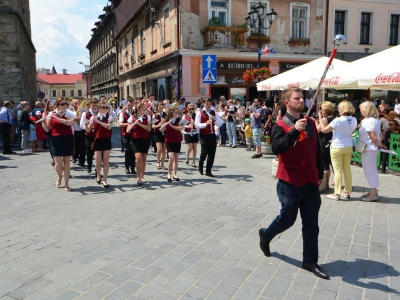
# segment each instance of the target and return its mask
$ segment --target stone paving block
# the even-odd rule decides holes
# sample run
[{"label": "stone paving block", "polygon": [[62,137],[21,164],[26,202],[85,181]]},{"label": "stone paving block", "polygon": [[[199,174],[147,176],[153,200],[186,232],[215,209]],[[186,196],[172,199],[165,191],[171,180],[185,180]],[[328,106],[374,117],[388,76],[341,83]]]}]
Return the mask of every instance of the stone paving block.
[{"label": "stone paving block", "polygon": [[213,270],[218,271],[223,273],[227,273],[238,263],[239,259],[232,257],[228,256],[224,256],[212,267]]},{"label": "stone paving block", "polygon": [[186,290],[194,284],[198,279],[197,277],[192,276],[183,274],[174,280],[166,289],[167,292],[169,292],[173,294],[180,295],[184,294]]},{"label": "stone paving block", "polygon": [[209,293],[208,291],[194,287],[192,287],[179,299],[184,300],[201,300],[206,299],[206,297]]},{"label": "stone paving block", "polygon": [[72,288],[79,291],[84,292],[90,289],[94,286],[101,282],[110,277],[110,275],[100,272],[95,272],[95,273],[85,278],[74,285],[73,284]]},{"label": "stone paving block", "polygon": [[223,280],[222,282],[233,286],[239,287],[246,279],[250,273],[250,271],[248,270],[243,269],[235,267],[235,268],[232,269]]},{"label": "stone paving block", "polygon": [[265,289],[262,295],[269,298],[274,299],[284,299],[284,297],[290,285],[291,284],[287,281],[281,280],[280,279],[272,278],[271,280]]},{"label": "stone paving block", "polygon": [[340,300],[345,300],[362,299],[363,297],[363,291],[361,288],[343,284],[341,284],[337,295],[337,299]]},{"label": "stone paving block", "polygon": [[12,281],[16,278],[20,277],[24,274],[22,272],[15,270],[10,270],[5,272],[0,275],[0,286],[7,282]]},{"label": "stone paving block", "polygon": [[131,279],[135,281],[136,281],[140,283],[147,283],[165,270],[166,269],[156,266],[152,265],[137,274]]},{"label": "stone paving block", "polygon": [[155,300],[174,300],[180,298],[178,297],[180,296],[176,295],[166,292],[163,291],[157,295],[154,299]]},{"label": "stone paving block", "polygon": [[170,279],[163,277],[156,277],[149,282],[144,286],[137,291],[136,292],[137,295],[140,296],[147,298],[153,298],[161,291],[167,286],[168,286],[171,281]]},{"label": "stone paving block", "polygon": [[222,300],[226,299],[229,300],[235,293],[237,289],[238,288],[225,284],[222,283],[217,286],[207,298],[207,299],[212,300]]},{"label": "stone paving block", "polygon": [[23,299],[26,300],[45,300],[51,298],[53,295],[49,293],[47,293],[43,291],[38,291],[34,293]]},{"label": "stone paving block", "polygon": [[298,294],[307,295],[311,295],[314,288],[314,286],[317,280],[317,277],[312,274],[308,275],[302,274],[297,274],[291,287],[290,288],[290,292],[293,292]]},{"label": "stone paving block", "polygon": [[141,286],[139,283],[131,281],[127,281],[119,287],[106,296],[104,299],[109,300],[121,299],[126,299],[136,292]]},{"label": "stone paving block", "polygon": [[36,269],[36,270],[24,275],[20,277],[15,279],[14,281],[21,283],[23,285],[33,281],[52,271],[53,271],[53,269],[45,266],[43,266]]},{"label": "stone paving block", "polygon": [[160,255],[159,255],[152,253],[148,253],[139,259],[131,263],[130,266],[142,270],[144,269],[155,262],[160,258]]},{"label": "stone paving block", "polygon": [[23,299],[35,292],[52,283],[52,281],[43,278],[39,278],[26,284],[17,289],[16,289],[9,294],[10,297],[17,299]]},{"label": "stone paving block", "polygon": [[216,271],[210,270],[212,271],[209,271],[194,285],[202,289],[209,290],[209,291],[213,290],[218,283],[225,277],[225,274]]},{"label": "stone paving block", "polygon": [[185,254],[172,251],[162,257],[154,263],[156,265],[165,268],[167,268],[179,260]]},{"label": "stone paving block", "polygon": [[172,280],[173,280],[179,276],[187,270],[187,269],[192,265],[179,262],[177,262],[175,263],[159,275],[162,277],[168,278]]},{"label": "stone paving block", "polygon": [[302,294],[300,294],[293,292],[289,292],[285,297],[286,300],[309,300],[310,298],[310,297],[308,294],[307,296]]},{"label": "stone paving block", "polygon": [[51,298],[51,300],[71,300],[75,298],[80,295],[80,293],[76,291],[70,289],[66,289],[64,290],[58,294]]},{"label": "stone paving block", "polygon": [[312,300],[318,300],[322,299],[327,300],[332,300],[336,299],[336,292],[334,292],[327,290],[319,289],[315,289],[311,297]]},{"label": "stone paving block", "polygon": [[351,245],[349,254],[355,256],[357,256],[361,258],[367,258],[368,254],[368,247],[363,245],[358,245],[354,244],[352,245]]},{"label": "stone paving block", "polygon": [[297,273],[299,268],[298,267],[291,264],[285,263],[281,263],[274,274],[274,277],[285,280],[290,281],[291,281],[295,278],[296,274]]},{"label": "stone paving block", "polygon": [[370,244],[370,251],[372,252],[383,253],[387,253],[387,245],[386,243],[371,241]]},{"label": "stone paving block", "polygon": [[125,282],[129,280],[133,277],[138,273],[141,271],[139,270],[134,268],[128,267],[125,268],[117,272],[106,280],[105,282],[115,286],[119,286],[123,284]]},{"label": "stone paving block", "polygon": [[102,282],[103,283],[100,283],[91,289],[77,297],[76,300],[99,299],[101,299],[106,295],[113,291],[116,287],[106,283]]},{"label": "stone paving block", "polygon": [[11,281],[1,285],[0,288],[0,297],[6,295],[11,292],[21,287],[22,285],[20,283]]},{"label": "stone paving block", "polygon": [[194,276],[199,277],[203,276],[209,269],[211,269],[214,264],[214,262],[202,259],[200,259],[188,269],[185,273],[185,274]]},{"label": "stone paving block", "polygon": [[84,278],[84,277],[77,274],[71,273],[48,285],[42,289],[42,290],[52,294],[58,294],[58,293],[76,283]]}]

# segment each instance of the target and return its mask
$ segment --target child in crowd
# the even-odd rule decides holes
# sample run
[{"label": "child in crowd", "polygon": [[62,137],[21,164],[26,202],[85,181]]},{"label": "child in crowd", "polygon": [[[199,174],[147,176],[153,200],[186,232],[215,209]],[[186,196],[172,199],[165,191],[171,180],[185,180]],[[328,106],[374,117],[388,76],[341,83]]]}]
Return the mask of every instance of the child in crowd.
[{"label": "child in crowd", "polygon": [[245,126],[242,127],[242,131],[245,132],[245,135],[247,147],[246,151],[251,151],[252,141],[252,133],[250,124],[250,120],[251,119],[247,118],[245,120]]}]

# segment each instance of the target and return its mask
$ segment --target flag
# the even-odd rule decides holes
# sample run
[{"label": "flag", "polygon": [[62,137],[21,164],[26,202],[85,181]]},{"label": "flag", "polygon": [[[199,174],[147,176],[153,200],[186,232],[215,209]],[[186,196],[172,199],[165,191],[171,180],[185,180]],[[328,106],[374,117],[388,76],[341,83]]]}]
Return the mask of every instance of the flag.
[{"label": "flag", "polygon": [[263,50],[262,49],[263,54],[267,54],[269,51],[267,44]]},{"label": "flag", "polygon": [[276,54],[276,50],[273,48],[272,48],[268,51],[274,54]]}]

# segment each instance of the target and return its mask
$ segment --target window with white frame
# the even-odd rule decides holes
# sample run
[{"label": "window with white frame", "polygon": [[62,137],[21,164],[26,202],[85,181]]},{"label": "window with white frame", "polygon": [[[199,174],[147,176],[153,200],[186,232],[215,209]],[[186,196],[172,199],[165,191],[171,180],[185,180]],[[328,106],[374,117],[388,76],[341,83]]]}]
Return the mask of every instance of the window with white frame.
[{"label": "window with white frame", "polygon": [[210,5],[211,17],[212,18],[218,18],[221,25],[222,26],[229,26],[228,9],[228,1],[223,1],[219,0],[221,1],[211,1]]},{"label": "window with white frame", "polygon": [[70,97],[74,97],[74,90],[70,90]]},{"label": "window with white frame", "polygon": [[372,13],[362,12],[364,13],[361,13],[360,32],[360,44],[371,44],[371,21]]},{"label": "window with white frame", "polygon": [[308,37],[308,32],[310,8],[309,4],[295,2],[290,4],[291,10],[291,38],[294,39],[307,39]]},{"label": "window with white frame", "polygon": [[[269,10],[268,9],[267,3],[263,2],[260,3],[265,6],[263,17],[262,15],[260,19],[263,28],[261,28],[261,35],[263,35],[267,36],[267,29],[263,29],[267,27],[266,23],[267,17],[266,19],[266,14]],[[252,9],[259,5],[259,2],[255,2],[251,1],[249,7],[249,12],[253,10]],[[250,27],[249,35],[258,35],[258,30],[252,30]]]},{"label": "window with white frame", "polygon": [[334,36],[336,36],[338,34],[346,35],[346,27],[345,29],[346,21],[346,11],[341,10],[337,10],[335,11],[334,30]]},{"label": "window with white frame", "polygon": [[167,5],[163,8],[163,22],[162,26],[161,43],[162,45],[167,44],[165,43],[169,42],[170,37],[167,34],[167,33],[170,29],[170,19],[169,21],[170,15],[170,7],[171,6]]},{"label": "window with white frame", "polygon": [[390,19],[389,39],[389,45],[398,45],[399,43],[399,27],[400,15],[398,14],[391,14]]}]

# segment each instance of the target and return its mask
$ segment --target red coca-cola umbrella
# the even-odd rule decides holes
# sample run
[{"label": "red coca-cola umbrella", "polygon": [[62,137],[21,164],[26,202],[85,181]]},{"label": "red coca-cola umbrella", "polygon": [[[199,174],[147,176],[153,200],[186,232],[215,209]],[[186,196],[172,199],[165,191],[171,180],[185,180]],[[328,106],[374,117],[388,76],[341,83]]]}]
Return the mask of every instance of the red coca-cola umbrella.
[{"label": "red coca-cola umbrella", "polygon": [[350,63],[346,66],[342,66],[329,72],[323,83],[322,88],[349,89],[360,89],[383,90],[400,90],[400,45],[398,45]]}]

